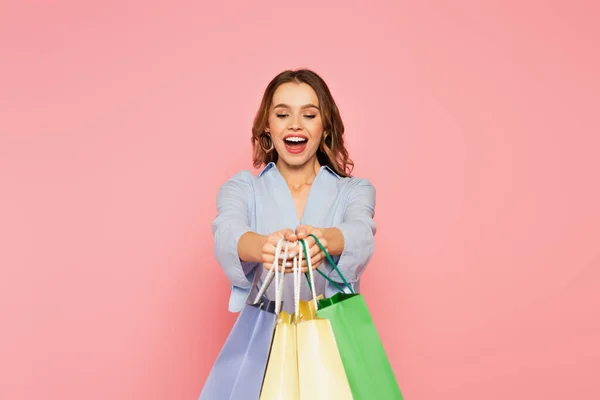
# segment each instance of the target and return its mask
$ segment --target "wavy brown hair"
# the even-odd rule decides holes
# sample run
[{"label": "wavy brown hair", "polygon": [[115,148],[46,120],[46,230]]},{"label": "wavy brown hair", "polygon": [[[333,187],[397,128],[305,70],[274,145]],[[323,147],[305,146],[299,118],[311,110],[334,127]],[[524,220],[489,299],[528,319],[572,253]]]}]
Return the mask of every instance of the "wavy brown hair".
[{"label": "wavy brown hair", "polygon": [[344,126],[337,106],[324,80],[316,73],[307,69],[287,70],[279,74],[270,82],[265,90],[259,109],[255,117],[252,130],[253,162],[255,167],[258,168],[271,162],[277,162],[278,156],[276,149],[266,152],[261,144],[265,142],[266,128],[268,124],[269,113],[275,91],[282,84],[290,82],[305,83],[312,87],[318,97],[324,133],[323,138],[317,151],[317,157],[320,165],[326,165],[342,177],[350,177],[354,164],[350,158],[344,144]]}]

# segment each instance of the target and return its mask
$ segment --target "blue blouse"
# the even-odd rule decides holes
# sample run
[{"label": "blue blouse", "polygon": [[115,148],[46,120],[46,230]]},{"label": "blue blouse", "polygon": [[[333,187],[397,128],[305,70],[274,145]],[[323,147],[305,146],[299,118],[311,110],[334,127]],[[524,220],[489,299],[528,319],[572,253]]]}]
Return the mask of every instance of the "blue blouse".
[{"label": "blue blouse", "polygon": [[[269,163],[256,177],[249,171],[239,172],[224,183],[217,193],[217,215],[212,224],[214,239],[214,255],[231,283],[229,311],[240,312],[250,295],[254,297],[266,276],[267,272],[262,263],[241,262],[236,248],[240,238],[245,232],[252,231],[264,236],[285,228],[294,229],[300,225],[308,225],[321,228],[336,227],[342,232],[344,239],[344,248],[342,256],[332,257],[356,293],[360,288],[360,277],[372,256],[374,249],[374,235],[377,227],[373,221],[376,195],[375,188],[366,179],[341,177],[327,166],[322,166],[312,184],[302,218],[298,220],[296,208],[288,185],[273,163]],[[283,295],[283,309],[293,313],[293,274],[286,274]],[[317,295],[333,296],[338,290],[318,274],[314,274]],[[336,282],[343,283],[327,260],[318,268]],[[311,293],[304,279],[300,297],[305,300],[311,299]],[[266,293],[269,299],[275,300],[275,285],[271,284]]]}]

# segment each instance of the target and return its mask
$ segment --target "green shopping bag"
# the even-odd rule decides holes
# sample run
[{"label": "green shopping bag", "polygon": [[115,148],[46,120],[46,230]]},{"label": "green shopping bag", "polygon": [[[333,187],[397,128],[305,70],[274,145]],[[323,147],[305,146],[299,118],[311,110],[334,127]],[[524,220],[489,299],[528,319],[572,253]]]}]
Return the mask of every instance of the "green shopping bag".
[{"label": "green shopping bag", "polygon": [[[332,266],[352,293],[338,293],[332,297],[319,300],[319,308],[316,316],[330,320],[342,361],[350,386],[354,400],[403,400],[402,395],[387,356],[362,294],[355,294],[333,260],[316,237],[312,235]],[[322,276],[343,292],[342,288],[323,273],[317,270]]]}]

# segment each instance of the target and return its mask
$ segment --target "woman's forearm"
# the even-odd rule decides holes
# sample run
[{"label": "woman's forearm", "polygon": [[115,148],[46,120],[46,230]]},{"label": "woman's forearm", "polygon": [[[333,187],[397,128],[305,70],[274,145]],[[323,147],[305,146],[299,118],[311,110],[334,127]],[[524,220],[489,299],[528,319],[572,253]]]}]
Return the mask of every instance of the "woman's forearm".
[{"label": "woman's forearm", "polygon": [[337,228],[319,228],[323,231],[323,236],[327,242],[327,250],[331,256],[340,256],[344,249],[344,237],[341,231]]},{"label": "woman's forearm", "polygon": [[237,246],[238,254],[241,260],[245,262],[262,262],[262,250],[267,240],[267,236],[260,235],[254,232],[245,232],[240,238]]}]

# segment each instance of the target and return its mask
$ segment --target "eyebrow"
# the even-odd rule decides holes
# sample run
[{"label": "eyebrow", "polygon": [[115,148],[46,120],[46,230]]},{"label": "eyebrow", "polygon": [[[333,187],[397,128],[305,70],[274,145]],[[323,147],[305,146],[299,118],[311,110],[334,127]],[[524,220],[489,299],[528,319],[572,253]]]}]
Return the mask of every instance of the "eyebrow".
[{"label": "eyebrow", "polygon": [[[318,109],[319,111],[319,107],[313,104],[306,104],[301,107],[301,109],[314,108]],[[289,105],[282,103],[279,104],[273,107],[273,109],[278,108],[291,108]]]}]

